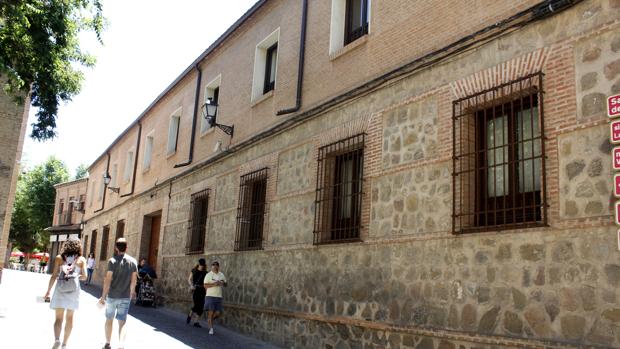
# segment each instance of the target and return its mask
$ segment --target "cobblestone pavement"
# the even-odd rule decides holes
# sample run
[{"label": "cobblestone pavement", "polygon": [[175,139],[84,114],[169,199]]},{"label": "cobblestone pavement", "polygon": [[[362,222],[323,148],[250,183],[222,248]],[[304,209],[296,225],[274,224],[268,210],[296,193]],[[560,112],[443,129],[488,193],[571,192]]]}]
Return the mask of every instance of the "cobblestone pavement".
[{"label": "cobblestone pavement", "polygon": [[[51,348],[53,344],[53,312],[46,303],[37,303],[37,296],[44,295],[49,279],[48,275],[4,269],[0,288],[0,348]],[[277,349],[277,347],[234,332],[220,326],[215,326],[215,336],[208,335],[206,328],[198,329],[185,324],[185,315],[163,308],[156,309],[132,305],[127,323],[128,331],[125,348],[160,348],[173,349],[196,348],[217,349],[222,348]],[[97,298],[100,294],[100,288],[87,287],[81,292],[80,309],[75,313],[73,331],[68,345],[68,349],[102,348],[104,343],[104,312],[96,307]],[[114,338],[111,347],[116,348]],[[115,322],[114,334],[118,333]]]}]

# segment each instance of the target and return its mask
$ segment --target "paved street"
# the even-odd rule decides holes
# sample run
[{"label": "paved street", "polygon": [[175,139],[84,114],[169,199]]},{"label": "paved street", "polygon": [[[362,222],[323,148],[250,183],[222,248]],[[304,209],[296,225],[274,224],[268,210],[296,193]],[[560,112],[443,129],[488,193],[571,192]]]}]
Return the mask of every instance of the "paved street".
[{"label": "paved street", "polygon": [[[46,303],[36,303],[36,297],[44,294],[49,279],[48,275],[4,269],[0,289],[0,348],[51,348],[53,343],[53,312]],[[236,333],[219,326],[215,326],[216,334],[210,337],[205,328],[199,329],[186,325],[184,315],[179,313],[162,308],[155,309],[132,306],[127,325],[129,326],[125,348],[164,348],[168,349],[199,348],[217,349],[222,348],[259,348],[271,349],[276,347]],[[104,343],[103,325],[104,321],[103,311],[96,308],[96,298],[100,293],[100,289],[88,288],[81,293],[80,308],[74,317],[74,328],[68,347],[77,349],[92,348],[101,348]],[[116,348],[114,340],[111,347]]]}]

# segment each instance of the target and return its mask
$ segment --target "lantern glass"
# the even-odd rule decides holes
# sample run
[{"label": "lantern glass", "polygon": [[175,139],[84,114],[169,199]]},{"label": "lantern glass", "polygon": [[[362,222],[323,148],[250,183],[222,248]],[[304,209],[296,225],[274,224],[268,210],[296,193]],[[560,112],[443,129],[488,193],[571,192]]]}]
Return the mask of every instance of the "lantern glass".
[{"label": "lantern glass", "polygon": [[111,179],[111,177],[109,175],[105,174],[103,178],[105,186],[106,185],[108,185],[110,183]]}]

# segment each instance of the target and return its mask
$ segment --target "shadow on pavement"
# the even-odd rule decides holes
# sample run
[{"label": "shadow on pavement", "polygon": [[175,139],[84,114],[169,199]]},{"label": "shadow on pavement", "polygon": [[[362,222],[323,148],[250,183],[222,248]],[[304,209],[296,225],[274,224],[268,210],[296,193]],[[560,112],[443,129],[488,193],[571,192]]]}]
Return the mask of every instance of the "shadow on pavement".
[{"label": "shadow on pavement", "polygon": [[[160,307],[155,308],[148,306],[142,306],[133,304],[130,308],[129,314],[138,320],[152,327],[154,331],[161,332],[172,337],[190,347],[198,349],[211,348],[256,348],[277,349],[278,347],[260,341],[256,339],[239,334],[216,324],[215,329],[215,335],[209,335],[206,326],[206,320],[202,321],[203,328],[196,328],[185,323],[186,315],[180,313],[172,310]],[[97,285],[82,285],[82,290],[97,298],[101,296],[102,288]],[[128,335],[132,335],[130,329]],[[190,299],[189,293],[187,298]]]}]

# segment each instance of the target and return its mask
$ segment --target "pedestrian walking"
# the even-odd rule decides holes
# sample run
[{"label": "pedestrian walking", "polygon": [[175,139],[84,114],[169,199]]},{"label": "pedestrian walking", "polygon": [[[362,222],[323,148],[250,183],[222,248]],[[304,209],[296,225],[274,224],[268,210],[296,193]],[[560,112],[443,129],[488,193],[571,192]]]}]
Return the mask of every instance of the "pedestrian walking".
[{"label": "pedestrian walking", "polygon": [[191,309],[186,321],[187,324],[193,323],[193,326],[200,328],[202,327],[199,322],[199,317],[203,315],[205,301],[206,291],[204,284],[204,280],[207,273],[206,259],[200,258],[197,265],[192,269],[189,275],[188,280],[192,294],[193,302],[193,306]]},{"label": "pedestrian walking", "polygon": [[213,324],[216,319],[222,315],[223,309],[222,299],[223,295],[222,287],[227,287],[227,282],[225,276],[219,269],[219,262],[215,261],[211,265],[211,271],[205,276],[204,283],[206,290],[205,308],[208,312],[208,320],[209,334],[213,336],[214,332]]},{"label": "pedestrian walking", "polygon": [[85,285],[87,285],[91,284],[92,280],[92,276],[94,272],[95,268],[96,261],[95,260],[95,253],[91,252],[88,257],[87,264],[87,270],[88,276]]},{"label": "pedestrian walking", "polygon": [[[81,255],[81,244],[79,239],[72,238],[65,242],[62,247],[61,254],[55,257],[54,269],[49,282],[47,291],[44,297],[46,302],[50,301],[50,308],[55,310],[54,332],[55,338],[53,349],[61,348],[60,336],[64,321],[64,334],[62,344],[62,348],[66,348],[72,330],[74,311],[79,308],[79,303],[80,289],[79,280],[86,280],[86,261]],[[50,300],[49,296],[52,288],[56,284],[53,295]]]},{"label": "pedestrian walking", "polygon": [[125,325],[131,300],[135,298],[135,290],[138,269],[136,260],[132,257],[126,254],[127,242],[125,238],[118,238],[115,244],[115,255],[108,260],[107,269],[104,281],[102,295],[98,302],[102,305],[105,305],[105,317],[106,315],[105,330],[106,343],[102,349],[112,349],[110,347],[114,317],[118,320],[119,334],[119,348],[123,348],[126,335],[126,329]]}]

